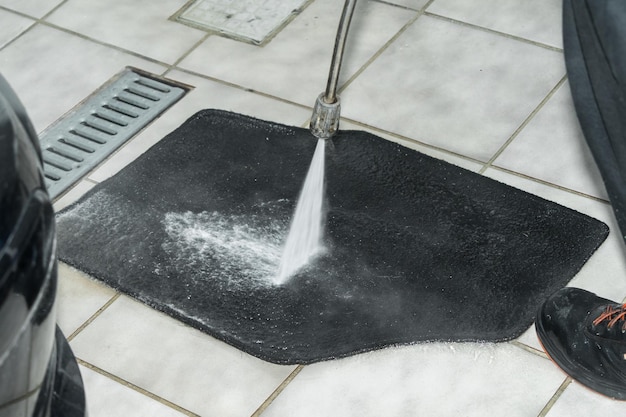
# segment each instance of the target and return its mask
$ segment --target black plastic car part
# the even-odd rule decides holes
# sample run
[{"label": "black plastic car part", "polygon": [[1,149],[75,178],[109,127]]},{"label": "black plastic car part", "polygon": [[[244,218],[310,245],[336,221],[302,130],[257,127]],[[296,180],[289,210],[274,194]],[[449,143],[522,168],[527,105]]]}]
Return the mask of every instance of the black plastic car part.
[{"label": "black plastic car part", "polygon": [[84,391],[77,363],[65,338],[56,325],[56,296],[57,282],[55,224],[53,208],[43,180],[41,154],[37,136],[23,106],[4,78],[0,75],[0,417],[40,417],[71,416],[82,417],[86,415]]}]

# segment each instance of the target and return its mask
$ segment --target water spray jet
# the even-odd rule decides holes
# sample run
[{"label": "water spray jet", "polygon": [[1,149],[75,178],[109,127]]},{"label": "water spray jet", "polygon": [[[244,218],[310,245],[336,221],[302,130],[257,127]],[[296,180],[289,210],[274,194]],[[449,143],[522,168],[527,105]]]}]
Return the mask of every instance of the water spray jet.
[{"label": "water spray jet", "polygon": [[323,226],[322,221],[322,212],[324,189],[324,175],[325,141],[333,137],[338,130],[340,118],[340,100],[337,94],[338,81],[348,32],[357,0],[346,0],[338,28],[325,92],[319,95],[315,103],[310,123],[310,132],[319,140],[300,195],[297,204],[281,260],[279,271],[273,283],[280,285],[284,283],[301,268],[310,262],[322,249]]}]

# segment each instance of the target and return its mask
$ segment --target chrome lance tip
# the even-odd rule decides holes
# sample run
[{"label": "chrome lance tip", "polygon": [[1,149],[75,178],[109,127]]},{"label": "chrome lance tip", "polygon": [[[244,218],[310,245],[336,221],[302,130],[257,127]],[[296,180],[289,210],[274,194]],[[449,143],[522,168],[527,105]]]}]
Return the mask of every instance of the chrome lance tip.
[{"label": "chrome lance tip", "polygon": [[349,28],[357,0],[346,0],[343,9],[337,32],[329,74],[326,91],[317,98],[310,123],[310,129],[313,135],[319,139],[329,139],[338,131],[340,115],[340,101],[337,95],[337,90],[341,65]]},{"label": "chrome lance tip", "polygon": [[335,97],[335,101],[332,103],[327,103],[325,99],[325,94],[321,93],[318,97],[315,103],[310,123],[310,130],[313,135],[319,139],[329,139],[338,131],[340,116],[340,101],[339,97]]}]

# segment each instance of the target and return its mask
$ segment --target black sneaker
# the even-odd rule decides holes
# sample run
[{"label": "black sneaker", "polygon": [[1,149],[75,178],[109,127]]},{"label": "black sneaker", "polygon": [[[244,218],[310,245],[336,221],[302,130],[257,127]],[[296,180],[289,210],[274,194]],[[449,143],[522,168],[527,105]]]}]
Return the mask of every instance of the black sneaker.
[{"label": "black sneaker", "polygon": [[553,295],[543,304],[537,316],[536,325],[537,335],[545,350],[553,361],[575,380],[597,392],[618,400],[626,400],[626,305],[621,305],[584,290],[573,288],[564,288]]}]

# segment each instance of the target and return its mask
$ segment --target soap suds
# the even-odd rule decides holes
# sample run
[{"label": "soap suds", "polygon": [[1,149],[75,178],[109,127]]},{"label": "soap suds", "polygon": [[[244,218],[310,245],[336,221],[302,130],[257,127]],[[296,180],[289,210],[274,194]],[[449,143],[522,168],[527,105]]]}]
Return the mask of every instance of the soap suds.
[{"label": "soap suds", "polygon": [[195,274],[222,280],[230,284],[245,284],[270,285],[279,267],[283,240],[286,233],[285,223],[264,216],[248,215],[227,215],[217,212],[208,212],[194,213],[189,211],[182,213],[170,212],[165,215],[163,225],[169,239],[162,244],[163,251],[176,259],[171,264],[194,268]]}]

